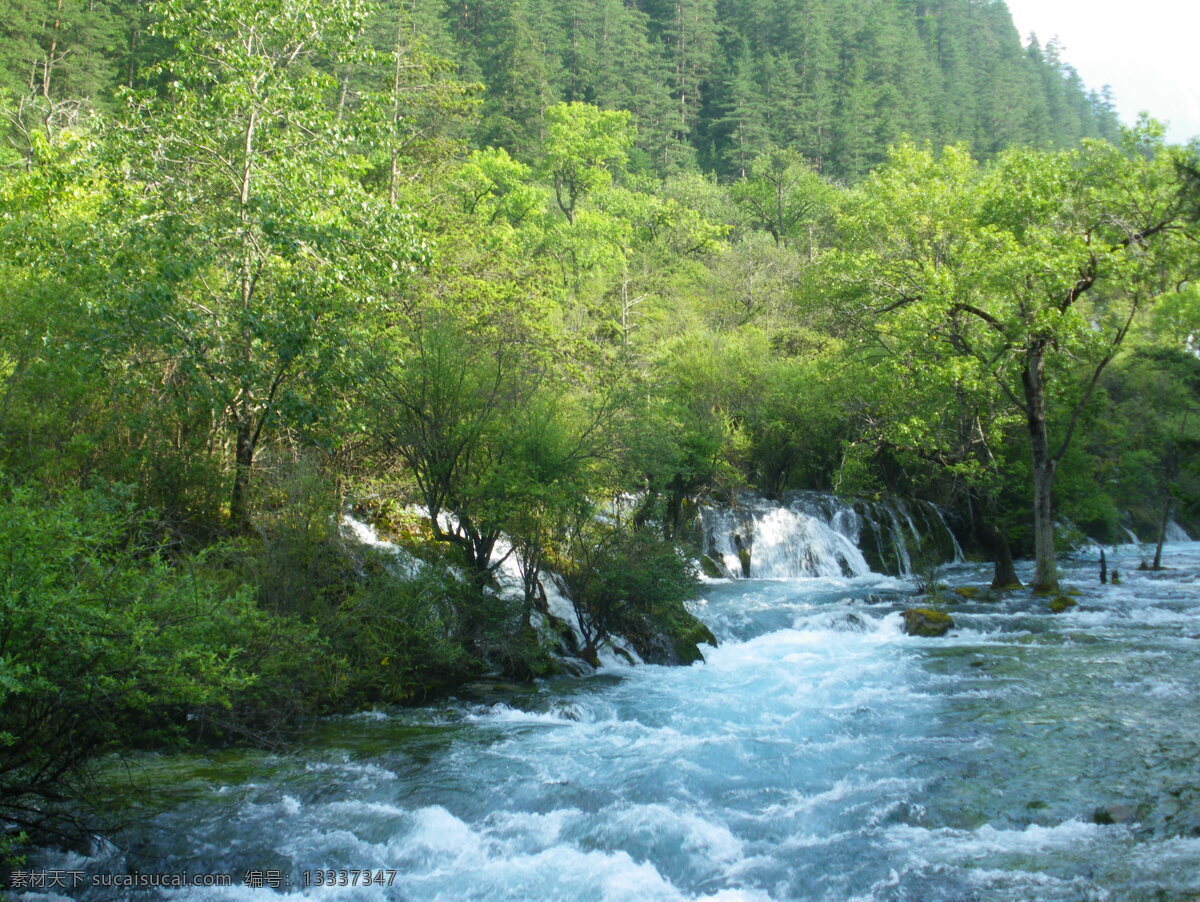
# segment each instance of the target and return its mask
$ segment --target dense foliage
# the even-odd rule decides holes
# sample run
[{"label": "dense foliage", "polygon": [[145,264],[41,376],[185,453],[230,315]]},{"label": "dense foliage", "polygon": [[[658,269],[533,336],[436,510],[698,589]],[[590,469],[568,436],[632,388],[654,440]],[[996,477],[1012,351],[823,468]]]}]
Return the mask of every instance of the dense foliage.
[{"label": "dense foliage", "polygon": [[[270,741],[311,713],[379,701],[406,702],[486,672],[532,677],[554,666],[533,623],[549,621],[546,574],[562,574],[586,633],[584,656],[617,633],[660,660],[688,660],[703,635],[681,606],[695,580],[689,560],[696,499],[805,488],[922,497],[958,510],[967,547],[996,559],[998,583],[1012,583],[1011,553],[1036,553],[1040,588],[1052,587],[1064,520],[1101,541],[1200,521],[1198,148],[1167,147],[1152,121],[1118,135],[1105,102],[1087,94],[1050,49],[1021,48],[1001,3],[698,2],[375,6],[359,0],[163,0],[149,4],[26,0],[0,5],[9,80],[0,205],[0,822],[61,830],[60,808],[94,755],[131,743],[246,737]],[[404,550],[370,548],[347,538],[341,516],[353,506]],[[512,563],[521,586],[501,592],[501,569]]]}]

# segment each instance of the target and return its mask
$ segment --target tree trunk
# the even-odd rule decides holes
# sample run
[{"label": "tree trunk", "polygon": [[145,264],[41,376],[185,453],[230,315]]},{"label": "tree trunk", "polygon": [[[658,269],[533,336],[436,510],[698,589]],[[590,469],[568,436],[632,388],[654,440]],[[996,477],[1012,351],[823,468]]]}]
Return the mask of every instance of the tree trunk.
[{"label": "tree trunk", "polygon": [[1022,584],[1016,575],[1011,548],[1005,535],[990,519],[989,512],[985,512],[985,507],[990,509],[991,504],[980,499],[971,505],[976,536],[988,551],[994,562],[994,577],[990,588],[997,590],[1019,588]]},{"label": "tree trunk", "polygon": [[1052,491],[1057,462],[1050,452],[1047,432],[1044,372],[1045,345],[1039,341],[1029,353],[1022,378],[1026,402],[1027,423],[1031,441],[1033,476],[1035,574],[1032,589],[1038,593],[1057,592],[1058,582],[1054,542]]},{"label": "tree trunk", "polygon": [[245,417],[238,421],[235,442],[235,471],[230,503],[230,520],[232,528],[237,532],[246,533],[250,527],[248,490],[251,470],[253,463],[255,450],[252,423]]},{"label": "tree trunk", "polygon": [[1054,529],[1052,505],[1052,488],[1055,471],[1055,463],[1034,452],[1034,532],[1035,570],[1033,585],[1034,592],[1053,592],[1058,590],[1058,581],[1054,540]]},{"label": "tree trunk", "polygon": [[994,535],[993,554],[994,560],[994,576],[991,588],[998,590],[1020,588],[1022,584],[1016,574],[1011,549],[1007,539],[1001,531],[992,527],[992,531]]},{"label": "tree trunk", "polygon": [[55,64],[58,47],[58,37],[61,24],[62,0],[57,0],[55,12],[55,18],[52,28],[51,40],[45,61],[41,89],[42,96],[48,100],[50,96],[51,78],[52,71]]},{"label": "tree trunk", "polygon": [[1168,494],[1165,498],[1158,536],[1155,555],[1153,563],[1152,569],[1156,571],[1162,569],[1161,564],[1163,546],[1169,521],[1172,502],[1172,497]]},{"label": "tree trunk", "polygon": [[657,492],[647,488],[645,495],[638,508],[635,512],[632,521],[635,528],[643,528],[651,519],[658,496]]}]

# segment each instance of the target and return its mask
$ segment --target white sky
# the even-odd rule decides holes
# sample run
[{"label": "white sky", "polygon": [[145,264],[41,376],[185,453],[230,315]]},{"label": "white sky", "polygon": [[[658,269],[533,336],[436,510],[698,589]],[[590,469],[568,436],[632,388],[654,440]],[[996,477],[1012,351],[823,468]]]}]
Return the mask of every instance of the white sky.
[{"label": "white sky", "polygon": [[1097,90],[1110,84],[1121,120],[1131,123],[1141,110],[1169,123],[1168,140],[1182,143],[1200,134],[1200,54],[1196,53],[1200,36],[1200,2],[1196,0],[1006,0],[1023,42],[1032,30],[1043,44],[1057,36],[1063,46],[1063,59],[1077,70],[1088,88]]}]

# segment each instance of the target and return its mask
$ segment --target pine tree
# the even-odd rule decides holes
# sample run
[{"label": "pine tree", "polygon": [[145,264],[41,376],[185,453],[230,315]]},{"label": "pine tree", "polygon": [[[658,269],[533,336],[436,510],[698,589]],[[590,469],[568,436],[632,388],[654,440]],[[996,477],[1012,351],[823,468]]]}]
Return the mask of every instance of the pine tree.
[{"label": "pine tree", "polygon": [[551,86],[548,54],[525,15],[521,0],[512,0],[500,31],[504,36],[488,66],[489,92],[484,108],[480,132],[481,143],[503,147],[520,159],[531,159],[542,140],[544,111],[554,102],[556,93]]},{"label": "pine tree", "polygon": [[671,72],[671,96],[676,108],[674,114],[674,136],[679,145],[684,145],[694,136],[703,98],[702,88],[714,65],[718,48],[715,0],[672,0],[669,18],[663,24],[663,36],[668,52],[668,60]]},{"label": "pine tree", "polygon": [[741,51],[733,63],[730,79],[724,86],[726,113],[716,124],[715,138],[724,148],[721,162],[726,170],[744,177],[752,161],[766,150],[770,141],[768,101],[762,89],[762,81],[744,39],[741,43]]},{"label": "pine tree", "polygon": [[114,49],[118,42],[117,36],[123,29],[118,15],[124,11],[121,6],[94,0],[5,0],[0,6],[0,34],[4,42],[3,59],[8,76],[7,87],[14,92],[39,97],[48,102],[72,100],[103,101],[110,93],[115,81]]},{"label": "pine tree", "polygon": [[835,80],[836,56],[830,31],[826,4],[820,0],[803,0],[797,19],[800,24],[798,45],[794,51],[799,82],[799,92],[796,105],[797,120],[794,127],[794,140],[799,150],[820,169],[831,152],[831,141],[836,103]]}]

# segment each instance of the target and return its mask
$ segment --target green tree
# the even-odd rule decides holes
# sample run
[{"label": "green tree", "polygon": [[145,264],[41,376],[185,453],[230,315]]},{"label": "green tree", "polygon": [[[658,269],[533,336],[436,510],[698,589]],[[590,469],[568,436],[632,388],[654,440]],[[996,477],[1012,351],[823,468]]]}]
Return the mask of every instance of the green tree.
[{"label": "green tree", "polygon": [[754,160],[748,177],[733,186],[731,193],[752,227],[767,231],[778,245],[791,244],[799,239],[806,246],[810,259],[816,250],[813,232],[817,221],[829,204],[831,190],[826,182],[794,151],[771,148]]},{"label": "green tree", "polygon": [[985,171],[962,150],[948,149],[939,156],[909,145],[896,149],[888,165],[867,179],[858,215],[847,222],[861,253],[852,261],[831,256],[831,266],[849,262],[860,315],[916,317],[928,331],[993,382],[1025,420],[1031,455],[1036,590],[1056,588],[1052,495],[1055,471],[1070,445],[1098,381],[1122,343],[1139,311],[1174,286],[1169,268],[1176,236],[1184,229],[1188,204],[1174,165],[1178,154],[1162,145],[1161,132],[1149,127],[1129,135],[1124,149],[1096,142],[1070,152],[1009,151]]},{"label": "green tree", "polygon": [[157,6],[160,35],[174,42],[178,54],[160,66],[169,88],[132,108],[126,126],[131,175],[151,190],[125,199],[141,206],[136,237],[145,239],[146,253],[132,263],[133,305],[149,324],[135,324],[135,340],[149,339],[179,355],[210,397],[214,422],[233,444],[229,516],[236,529],[248,523],[248,488],[259,442],[277,426],[310,424],[333,394],[317,381],[331,377],[354,325],[381,308],[377,299],[395,298],[397,285],[421,254],[405,212],[366,193],[356,178],[356,162],[335,105],[336,79],[317,65],[319,53],[352,53],[366,7],[357,0],[340,0],[332,5],[278,0],[220,0],[210,3],[167,0]]},{"label": "green tree", "polygon": [[367,382],[368,425],[387,450],[401,458],[416,485],[417,497],[429,518],[435,539],[458,546],[471,569],[483,577],[497,566],[492,556],[504,528],[508,448],[504,438],[504,418],[518,404],[523,350],[510,328],[508,336],[501,335],[497,321],[476,320],[471,328],[443,312],[432,311],[392,338],[394,343],[366,358],[363,375]]},{"label": "green tree", "polygon": [[555,105],[546,111],[547,131],[542,167],[552,183],[555,199],[560,210],[570,223],[574,224],[579,204],[592,192],[611,184],[614,168],[621,168],[627,160],[633,137],[628,111],[604,111],[587,104],[574,102]]}]

